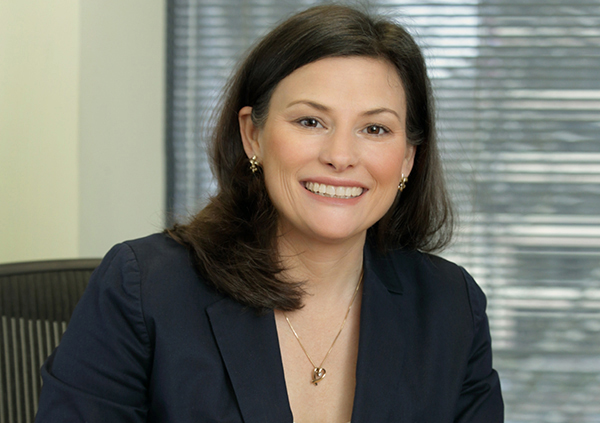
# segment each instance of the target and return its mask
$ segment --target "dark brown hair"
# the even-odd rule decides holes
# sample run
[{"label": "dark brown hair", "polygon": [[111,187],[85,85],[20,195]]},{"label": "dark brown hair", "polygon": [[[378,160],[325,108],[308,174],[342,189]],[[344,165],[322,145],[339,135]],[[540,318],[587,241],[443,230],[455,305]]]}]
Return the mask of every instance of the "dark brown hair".
[{"label": "dark brown hair", "polygon": [[175,226],[167,231],[174,239],[188,247],[193,253],[199,271],[215,288],[242,303],[259,310],[272,309],[292,310],[301,307],[303,292],[299,281],[284,280],[276,247],[277,213],[269,198],[261,172],[251,173],[241,139],[237,113],[245,106],[251,106],[253,122],[259,127],[266,120],[271,96],[278,83],[298,68],[323,58],[359,56],[376,58],[389,62],[396,68],[404,87],[407,104],[407,136],[410,143],[417,146],[414,165],[405,190],[398,194],[392,206],[385,216],[368,230],[368,242],[381,251],[398,248],[438,251],[450,242],[453,226],[452,211],[442,176],[442,168],[436,143],[433,101],[423,55],[413,39],[403,27],[387,19],[371,17],[353,8],[339,5],[326,5],[313,7],[295,15],[279,25],[255,46],[229,82],[212,141],[211,152],[213,170],[218,182],[218,192],[210,201],[188,224]]}]

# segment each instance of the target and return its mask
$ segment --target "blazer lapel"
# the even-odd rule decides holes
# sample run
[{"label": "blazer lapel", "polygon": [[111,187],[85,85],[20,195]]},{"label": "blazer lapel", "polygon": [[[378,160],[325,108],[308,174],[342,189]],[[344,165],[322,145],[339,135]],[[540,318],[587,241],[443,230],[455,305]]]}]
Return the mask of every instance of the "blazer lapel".
[{"label": "blazer lapel", "polygon": [[233,387],[245,423],[272,422],[292,422],[293,418],[289,405],[274,317],[272,312],[259,316],[253,311],[229,299],[224,299],[208,307],[207,311],[214,334]]},{"label": "blazer lapel", "polygon": [[[402,288],[398,264],[385,257],[378,256],[365,246],[364,265],[365,269],[362,302],[358,360],[356,372],[356,386],[352,422],[387,422],[393,406],[398,406],[398,396],[406,347],[404,340],[409,329],[404,314]],[[272,312],[259,316],[253,311],[232,300],[225,298],[206,309],[220,351],[230,378],[245,423],[272,422],[291,423],[293,419],[288,398],[274,317]]]},{"label": "blazer lapel", "polygon": [[402,290],[398,274],[394,268],[393,263],[384,258],[378,257],[366,246],[364,262],[365,271],[362,302],[358,360],[356,374],[356,386],[352,422],[388,422],[392,406],[398,406],[398,393],[405,350],[406,321],[403,317]]}]

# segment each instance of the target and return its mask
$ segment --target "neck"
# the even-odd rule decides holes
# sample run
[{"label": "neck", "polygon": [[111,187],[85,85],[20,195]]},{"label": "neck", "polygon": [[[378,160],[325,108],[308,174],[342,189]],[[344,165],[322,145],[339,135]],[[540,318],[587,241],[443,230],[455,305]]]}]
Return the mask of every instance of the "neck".
[{"label": "neck", "polygon": [[278,249],[285,268],[285,275],[289,280],[305,282],[304,288],[307,294],[305,298],[305,306],[312,302],[318,303],[322,302],[337,301],[352,294],[361,275],[363,263],[363,251],[365,240],[365,234],[352,240],[341,243],[326,243],[306,242],[283,234],[279,239]]}]

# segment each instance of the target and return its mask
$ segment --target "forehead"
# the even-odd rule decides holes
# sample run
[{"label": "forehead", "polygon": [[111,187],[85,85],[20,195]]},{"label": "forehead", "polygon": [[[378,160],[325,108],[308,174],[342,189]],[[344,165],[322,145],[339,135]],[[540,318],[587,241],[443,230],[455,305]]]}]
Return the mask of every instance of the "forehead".
[{"label": "forehead", "polygon": [[386,61],[367,57],[334,57],[319,60],[298,68],[279,83],[273,93],[271,100],[271,107],[284,107],[288,103],[301,99],[315,101],[326,106],[330,105],[344,108],[357,107],[364,107],[371,108],[384,107],[393,108],[399,111],[405,111],[405,94],[403,86],[395,66]]}]

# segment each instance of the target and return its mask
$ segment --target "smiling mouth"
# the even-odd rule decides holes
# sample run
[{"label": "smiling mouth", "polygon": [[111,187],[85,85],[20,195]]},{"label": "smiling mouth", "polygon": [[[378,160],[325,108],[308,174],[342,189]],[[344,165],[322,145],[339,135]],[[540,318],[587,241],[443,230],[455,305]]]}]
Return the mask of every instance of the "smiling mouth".
[{"label": "smiling mouth", "polygon": [[335,186],[322,184],[311,182],[307,182],[303,185],[307,190],[318,195],[334,198],[340,198],[345,199],[357,197],[363,193],[364,189],[361,187],[351,187]]}]

